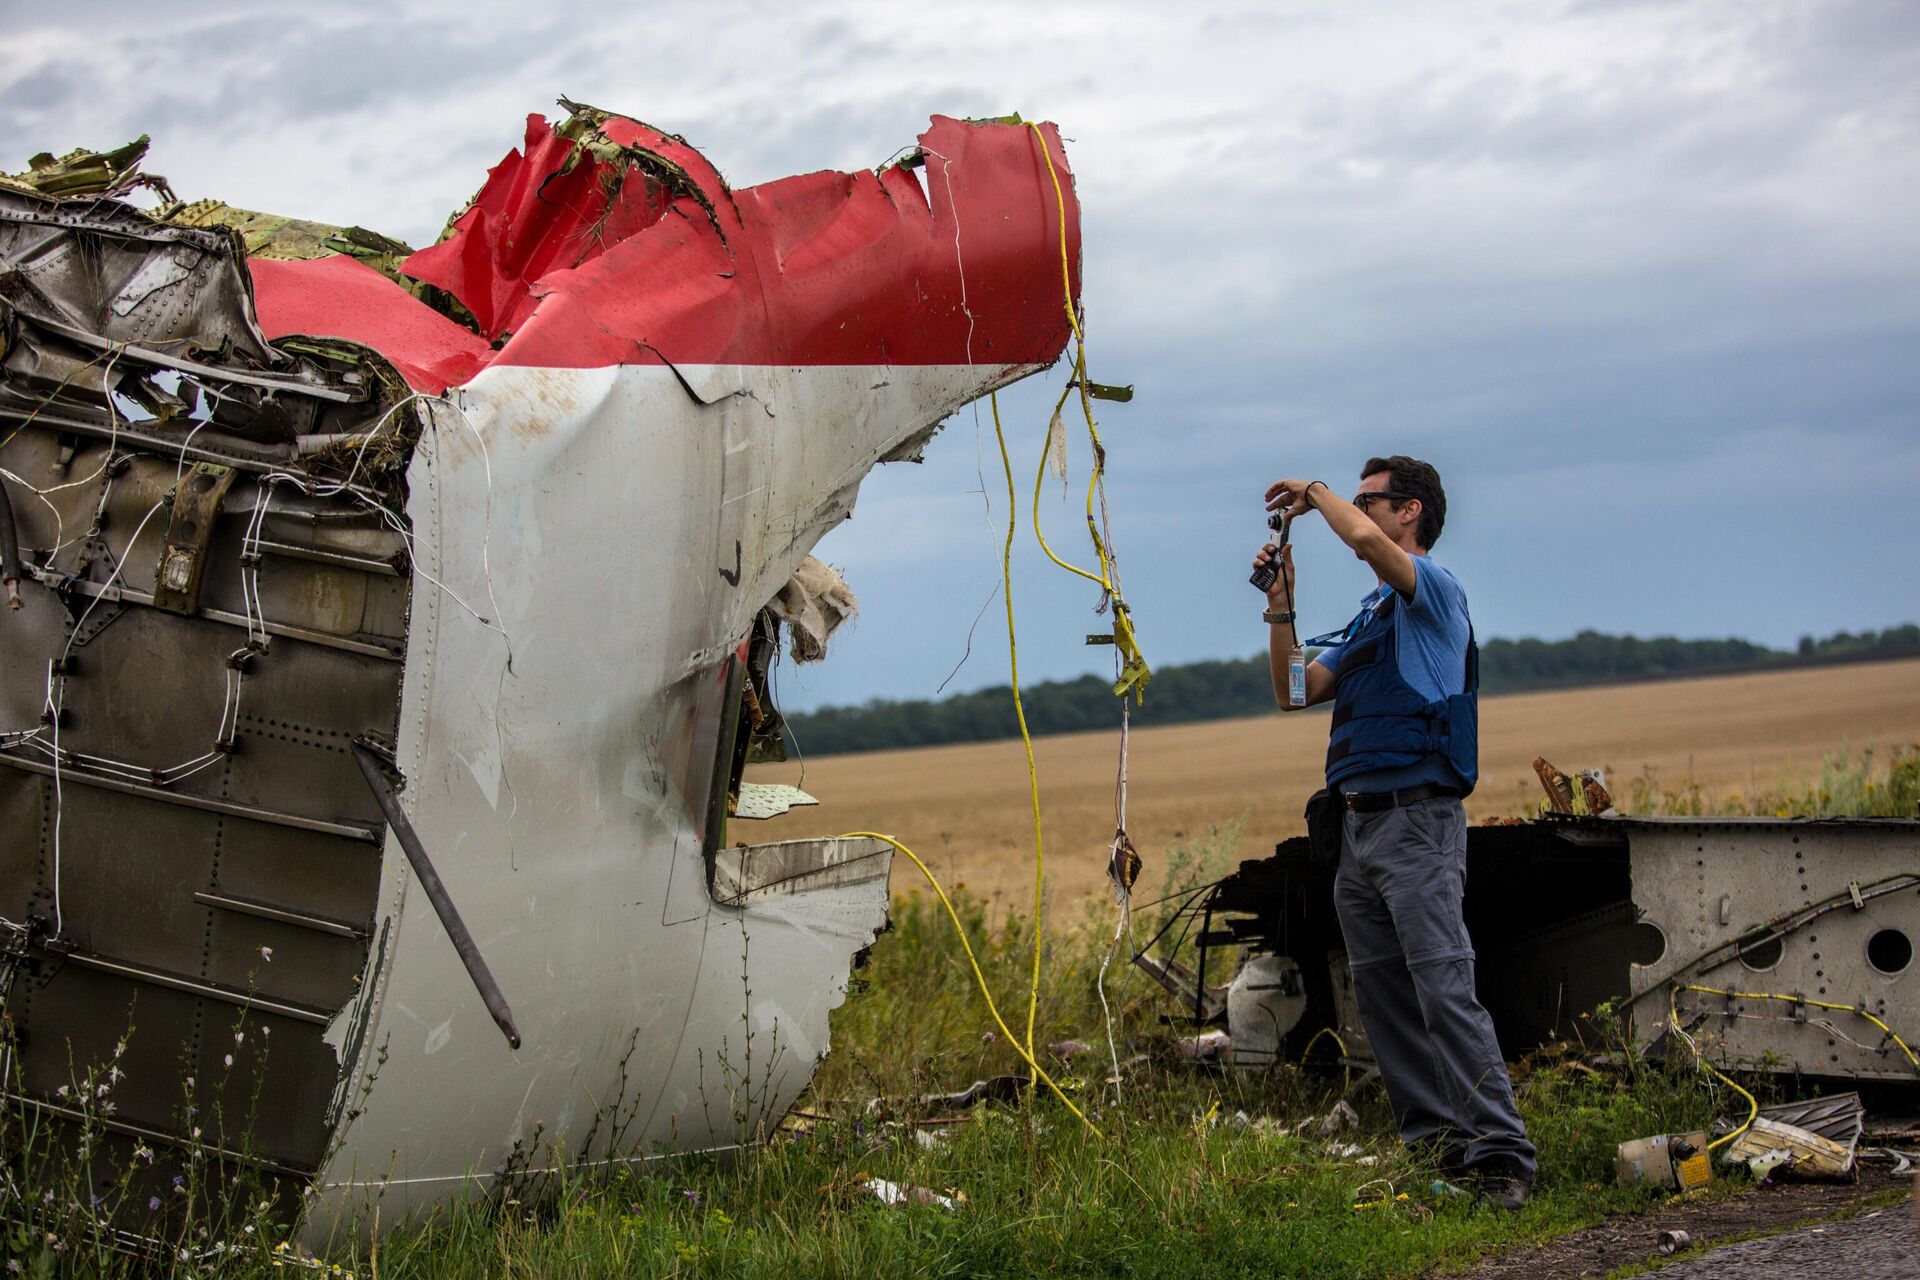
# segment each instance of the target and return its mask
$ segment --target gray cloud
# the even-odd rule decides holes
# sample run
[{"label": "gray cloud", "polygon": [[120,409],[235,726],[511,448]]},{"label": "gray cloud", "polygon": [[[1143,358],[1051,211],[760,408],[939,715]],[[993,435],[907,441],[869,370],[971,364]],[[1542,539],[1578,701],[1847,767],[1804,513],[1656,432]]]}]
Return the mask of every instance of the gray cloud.
[{"label": "gray cloud", "polygon": [[[736,183],[877,163],[923,128],[928,115],[1021,112],[1062,122],[1086,213],[1086,292],[1096,378],[1137,383],[1135,404],[1105,408],[1118,533],[1143,631],[1163,660],[1251,651],[1243,577],[1262,485],[1282,468],[1347,482],[1366,453],[1404,448],[1438,460],[1455,495],[1444,555],[1466,576],[1485,632],[1562,634],[1585,625],[1790,640],[1797,629],[1886,624],[1914,614],[1920,567],[1856,550],[1910,538],[1891,489],[1916,464],[1920,268],[1920,9],[1901,0],[1569,4],[1554,9],[1505,3],[1093,5],[980,0],[962,9],[821,0],[802,11],[739,0],[657,5],[630,19],[577,24],[482,0],[431,7],[336,3],[308,29],[261,23],[257,7],[212,0],[184,20],[81,3],[32,9],[0,57],[0,97],[20,153],[155,134],[154,164],[184,192],[427,239],[520,135],[522,120],[563,92],[685,134]],[[884,468],[825,552],[850,568],[868,613],[839,656],[800,685],[812,701],[928,693],[958,653],[927,656],[927,617],[964,631],[998,554],[982,523],[973,422],[963,413],[919,468]],[[1067,674],[1085,665],[1083,600],[1022,558],[1023,673]],[[1361,585],[1352,561],[1309,537],[1301,547],[1313,608],[1339,613]],[[1028,477],[1047,397],[1027,386],[1002,399]],[[1569,551],[1603,561],[1605,589],[1571,591],[1540,566]],[[979,643],[961,686],[1004,678],[1004,659]],[[1782,577],[1804,586],[1804,622],[1779,610]]]}]

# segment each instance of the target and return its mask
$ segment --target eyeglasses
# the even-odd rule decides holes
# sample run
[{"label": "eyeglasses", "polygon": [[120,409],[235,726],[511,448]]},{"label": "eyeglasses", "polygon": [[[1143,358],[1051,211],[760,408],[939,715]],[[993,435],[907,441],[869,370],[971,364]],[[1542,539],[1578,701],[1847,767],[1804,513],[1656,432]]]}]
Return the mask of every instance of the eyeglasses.
[{"label": "eyeglasses", "polygon": [[1370,505],[1374,500],[1403,501],[1414,499],[1414,495],[1388,490],[1364,492],[1355,495],[1352,504],[1363,512],[1368,511]]}]

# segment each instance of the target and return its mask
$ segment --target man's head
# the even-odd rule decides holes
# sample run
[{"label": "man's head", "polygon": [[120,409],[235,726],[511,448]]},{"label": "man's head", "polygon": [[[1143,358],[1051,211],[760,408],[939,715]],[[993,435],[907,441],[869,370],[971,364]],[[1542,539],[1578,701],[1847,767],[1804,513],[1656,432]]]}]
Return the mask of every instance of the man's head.
[{"label": "man's head", "polygon": [[1403,455],[1370,458],[1362,469],[1360,489],[1354,502],[1396,543],[1404,546],[1410,542],[1424,552],[1436,543],[1444,526],[1446,502],[1439,474],[1429,463]]}]

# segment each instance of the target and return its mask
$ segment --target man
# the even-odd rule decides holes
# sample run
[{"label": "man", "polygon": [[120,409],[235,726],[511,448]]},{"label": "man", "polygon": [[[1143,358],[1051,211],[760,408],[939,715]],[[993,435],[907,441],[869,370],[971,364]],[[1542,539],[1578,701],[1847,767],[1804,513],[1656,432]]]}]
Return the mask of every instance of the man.
[{"label": "man", "polygon": [[[1445,499],[1438,472],[1426,462],[1399,455],[1368,460],[1354,501],[1346,501],[1321,481],[1282,480],[1266,490],[1267,507],[1297,518],[1316,512],[1380,580],[1353,621],[1306,669],[1306,705],[1334,700],[1327,780],[1340,811],[1342,847],[1334,894],[1362,1018],[1401,1134],[1408,1146],[1427,1151],[1451,1174],[1478,1183],[1484,1200],[1511,1210],[1523,1206],[1537,1166],[1489,1017],[1475,995],[1473,952],[1462,918],[1467,842],[1462,804],[1477,778],[1477,657],[1464,592],[1452,574],[1428,558],[1445,522]],[[1292,554],[1283,548],[1267,609],[1273,686],[1283,710],[1288,706],[1287,662],[1296,645]],[[1271,564],[1276,552],[1268,545],[1255,557],[1256,568]]]}]

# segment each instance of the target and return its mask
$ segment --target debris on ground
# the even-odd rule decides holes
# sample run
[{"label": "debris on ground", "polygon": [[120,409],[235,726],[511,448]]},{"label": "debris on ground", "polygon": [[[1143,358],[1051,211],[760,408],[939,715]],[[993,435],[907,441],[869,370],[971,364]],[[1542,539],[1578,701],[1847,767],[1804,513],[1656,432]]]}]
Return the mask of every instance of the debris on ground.
[{"label": "debris on ground", "polygon": [[1856,1183],[1811,1182],[1775,1183],[1730,1196],[1673,1198],[1645,1212],[1611,1214],[1604,1222],[1536,1247],[1506,1251],[1448,1274],[1473,1280],[1558,1280],[1566,1276],[1606,1275],[1622,1269],[1638,1267],[1659,1256],[1656,1245],[1659,1230],[1685,1230],[1695,1249],[1725,1240],[1831,1218],[1870,1206],[1898,1185],[1880,1166],[1862,1166]]},{"label": "debris on ground", "polygon": [[964,1194],[949,1188],[949,1194],[943,1194],[927,1188],[861,1175],[857,1180],[869,1193],[884,1204],[892,1206],[917,1205],[937,1207],[956,1212],[967,1202]]},{"label": "debris on ground", "polygon": [[1683,1229],[1664,1229],[1659,1232],[1656,1238],[1656,1245],[1660,1254],[1669,1256],[1691,1247],[1692,1239],[1690,1233]]},{"label": "debris on ground", "polygon": [[1359,1124],[1359,1117],[1352,1107],[1344,1100],[1339,1100],[1318,1124],[1317,1131],[1320,1135],[1325,1136],[1344,1130],[1356,1129]]},{"label": "debris on ground", "polygon": [[1843,1180],[1852,1177],[1855,1150],[1811,1131],[1762,1116],[1755,1117],[1750,1127],[1733,1142],[1723,1158],[1728,1163],[1746,1163],[1758,1179],[1777,1173],[1798,1178]]},{"label": "debris on ground", "polygon": [[1232,1052],[1232,1039],[1226,1031],[1210,1030],[1194,1036],[1184,1037],[1175,1042],[1175,1047],[1181,1056],[1194,1061],[1225,1060]]},{"label": "debris on ground", "polygon": [[1707,1138],[1703,1131],[1684,1134],[1660,1135],[1630,1140],[1619,1145],[1616,1157],[1616,1177],[1621,1186],[1643,1184],[1683,1193],[1708,1185],[1711,1177]]}]

